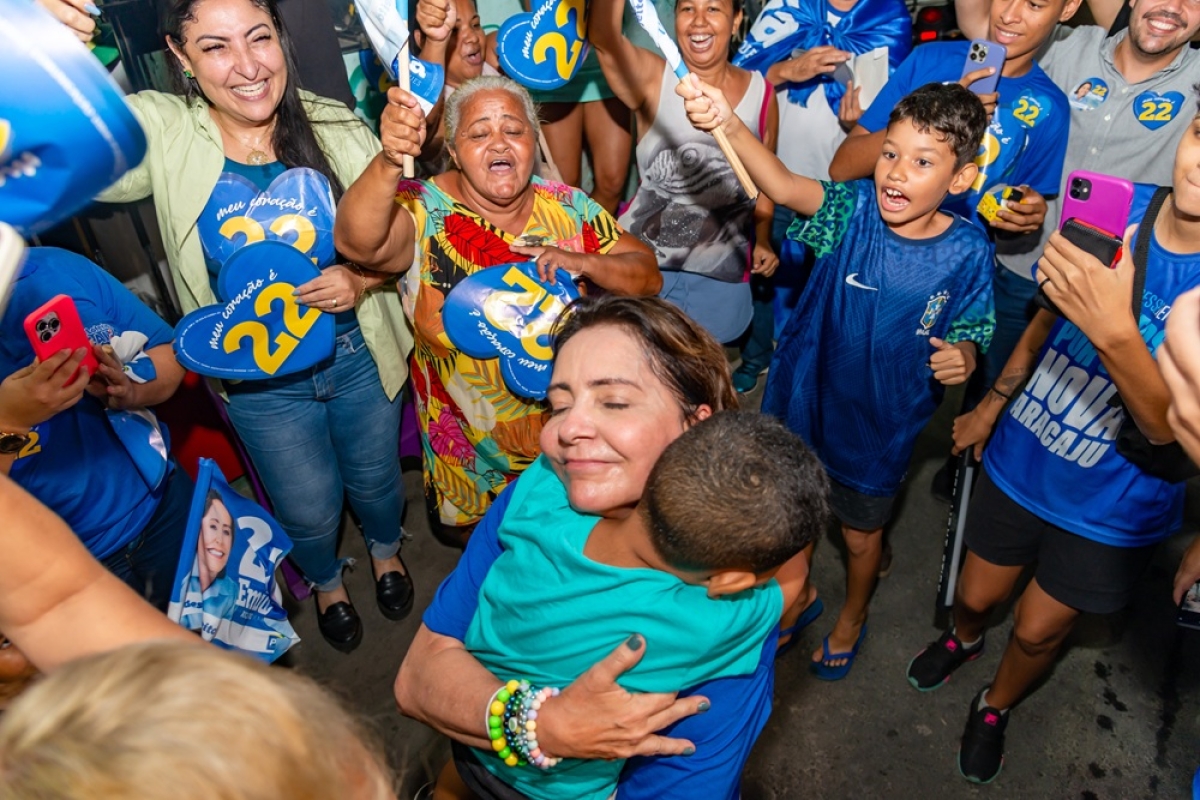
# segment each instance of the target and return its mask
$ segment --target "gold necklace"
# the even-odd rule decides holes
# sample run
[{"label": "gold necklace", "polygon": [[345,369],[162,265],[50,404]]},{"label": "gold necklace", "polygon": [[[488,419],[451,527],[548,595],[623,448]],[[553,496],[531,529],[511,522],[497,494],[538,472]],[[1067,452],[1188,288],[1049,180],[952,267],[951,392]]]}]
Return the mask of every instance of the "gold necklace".
[{"label": "gold necklace", "polygon": [[268,153],[261,148],[264,139],[268,134],[273,132],[273,125],[261,133],[253,145],[239,136],[230,132],[232,136],[248,150],[247,161],[248,165],[261,166],[267,164],[270,160]]}]

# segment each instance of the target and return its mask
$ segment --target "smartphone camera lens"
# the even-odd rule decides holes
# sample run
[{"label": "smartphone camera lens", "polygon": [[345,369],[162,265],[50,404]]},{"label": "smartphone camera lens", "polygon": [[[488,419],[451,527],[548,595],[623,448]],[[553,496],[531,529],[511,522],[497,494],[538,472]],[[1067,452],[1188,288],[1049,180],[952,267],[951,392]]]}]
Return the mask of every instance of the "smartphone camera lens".
[{"label": "smartphone camera lens", "polygon": [[60,322],[57,315],[52,314],[36,322],[35,329],[41,342],[46,343],[57,334],[60,328]]},{"label": "smartphone camera lens", "polygon": [[1070,197],[1077,200],[1087,200],[1090,196],[1091,188],[1091,183],[1087,179],[1079,178],[1073,178],[1069,190]]}]

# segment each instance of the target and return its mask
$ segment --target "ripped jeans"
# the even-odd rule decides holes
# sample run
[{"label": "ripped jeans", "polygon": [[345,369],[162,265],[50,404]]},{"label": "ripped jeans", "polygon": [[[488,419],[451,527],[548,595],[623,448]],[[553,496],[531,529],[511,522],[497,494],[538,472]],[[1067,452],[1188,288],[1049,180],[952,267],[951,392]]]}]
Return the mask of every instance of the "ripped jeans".
[{"label": "ripped jeans", "polygon": [[319,591],[331,591],[341,586],[344,561],[337,558],[337,540],[345,496],[359,519],[372,558],[387,559],[399,552],[404,498],[398,451],[402,397],[389,401],[381,385],[377,368],[358,328],[337,337],[333,357],[308,370],[276,378],[229,385],[229,415],[273,503],[275,516],[295,544],[291,556],[307,580]]}]

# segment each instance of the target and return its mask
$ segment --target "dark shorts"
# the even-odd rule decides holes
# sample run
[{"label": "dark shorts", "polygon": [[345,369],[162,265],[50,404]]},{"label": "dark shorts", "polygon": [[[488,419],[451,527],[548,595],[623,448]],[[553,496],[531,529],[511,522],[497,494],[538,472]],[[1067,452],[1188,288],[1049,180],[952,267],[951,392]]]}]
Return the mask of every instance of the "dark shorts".
[{"label": "dark shorts", "polygon": [[830,483],[829,504],[831,509],[840,522],[848,527],[862,531],[872,531],[883,528],[890,519],[896,496],[881,497],[868,495],[846,486],[831,478]]},{"label": "dark shorts", "polygon": [[966,546],[979,557],[996,566],[1024,566],[1036,562],[1035,578],[1040,587],[1055,600],[1079,611],[1100,614],[1114,613],[1129,604],[1135,586],[1153,557],[1157,545],[1125,548],[1101,543],[1067,531],[1044,520],[1020,506],[983,474],[972,497],[964,535]]},{"label": "dark shorts", "polygon": [[[451,740],[453,762],[457,771],[464,784],[481,800],[526,800],[526,796],[516,791],[494,775],[484,767],[475,753],[471,748],[459,742]],[[524,767],[529,770],[534,767]]]}]

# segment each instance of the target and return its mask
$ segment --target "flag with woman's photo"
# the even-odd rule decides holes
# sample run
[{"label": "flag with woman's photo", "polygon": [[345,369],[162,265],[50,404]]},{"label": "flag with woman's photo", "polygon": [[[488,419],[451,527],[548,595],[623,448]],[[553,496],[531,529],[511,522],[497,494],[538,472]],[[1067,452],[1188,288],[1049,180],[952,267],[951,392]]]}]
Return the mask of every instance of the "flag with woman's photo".
[{"label": "flag with woman's photo", "polygon": [[275,577],[275,569],[293,546],[290,540],[270,514],[259,505],[235,492],[228,484],[214,461],[201,458],[194,494],[168,613],[169,618],[218,646],[273,662],[299,640],[288,620]]}]

